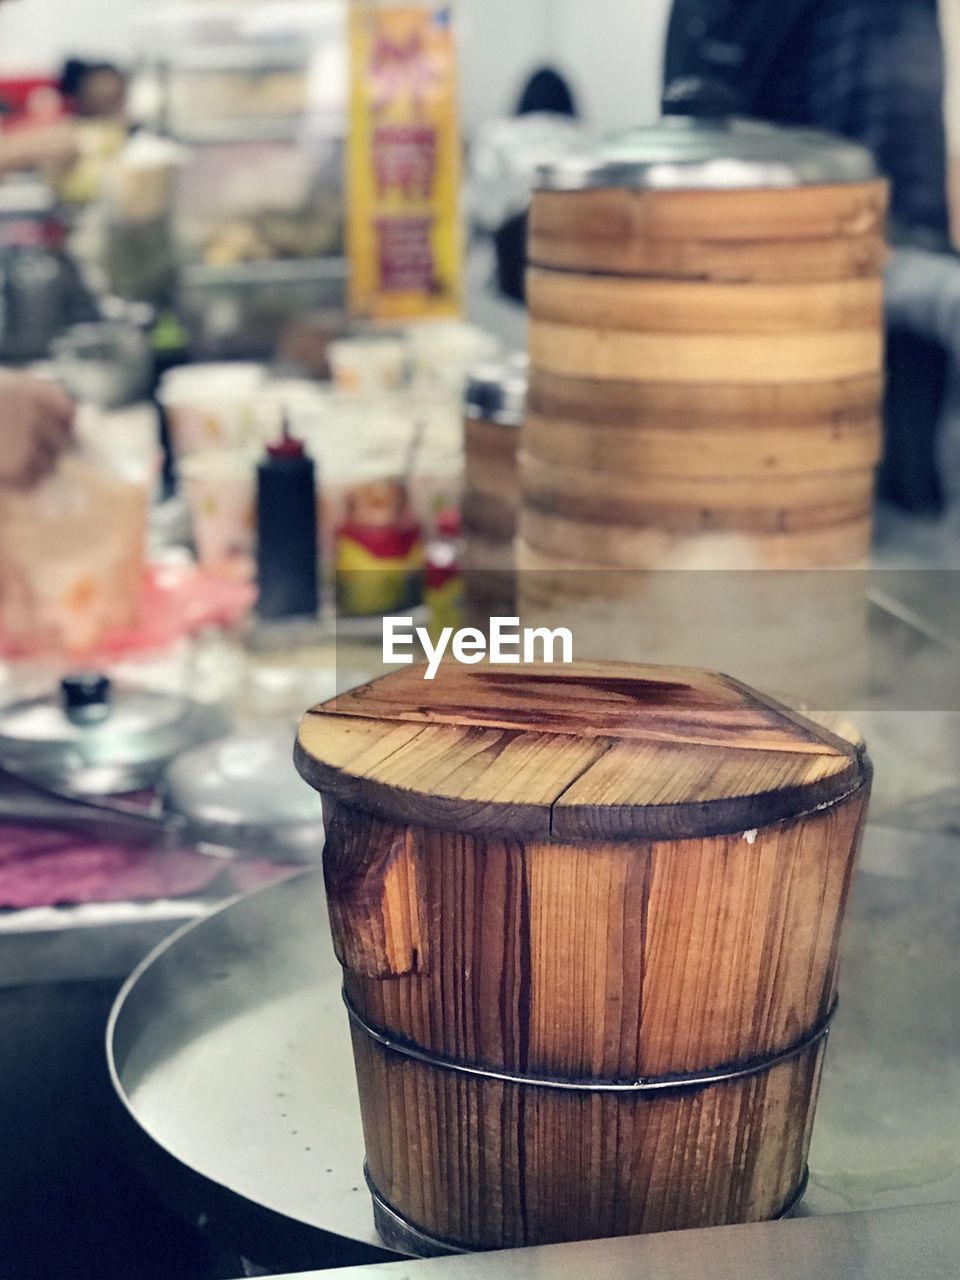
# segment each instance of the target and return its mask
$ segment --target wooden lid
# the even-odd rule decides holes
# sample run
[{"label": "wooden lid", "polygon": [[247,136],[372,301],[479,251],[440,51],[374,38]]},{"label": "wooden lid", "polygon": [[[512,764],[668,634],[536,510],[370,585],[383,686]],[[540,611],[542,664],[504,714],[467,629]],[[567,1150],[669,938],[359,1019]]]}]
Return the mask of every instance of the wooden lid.
[{"label": "wooden lid", "polygon": [[748,831],[832,804],[860,787],[871,770],[862,747],[726,676],[689,669],[592,663],[546,666],[464,666],[444,662],[434,682],[424,680],[424,666],[407,667],[313,709],[303,718],[296,750],[296,765],[307,782],[326,795],[388,819],[447,830],[564,841],[690,838]]}]

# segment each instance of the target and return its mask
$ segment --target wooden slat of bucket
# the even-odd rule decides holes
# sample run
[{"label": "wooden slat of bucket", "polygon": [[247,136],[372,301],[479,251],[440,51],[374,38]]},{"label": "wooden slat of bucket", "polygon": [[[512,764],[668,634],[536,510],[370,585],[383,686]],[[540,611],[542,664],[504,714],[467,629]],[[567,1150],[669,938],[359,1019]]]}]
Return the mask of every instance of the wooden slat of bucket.
[{"label": "wooden slat of bucket", "polygon": [[531,233],[529,262],[538,267],[626,276],[646,276],[671,279],[736,282],[777,282],[831,280],[876,276],[883,268],[889,252],[883,236],[877,232],[851,238],[797,240],[787,243],[776,240],[746,242],[688,241],[640,241],[635,244],[602,234],[592,241],[574,242],[552,239],[542,233]]},{"label": "wooden slat of bucket", "polygon": [[[631,819],[616,798],[637,779],[637,793],[649,791],[652,771],[662,812],[690,803],[705,768],[711,771],[705,795],[735,794],[747,771],[767,777],[770,791],[836,788],[851,772],[852,748],[787,751],[738,749],[733,728],[729,746],[705,763],[701,751],[658,740],[615,741],[604,751],[581,751],[582,761],[554,807],[566,834],[549,842],[507,840],[492,827],[477,834],[409,827],[340,805],[333,824],[336,857],[344,840],[373,842],[372,847],[414,857],[428,965],[422,970],[390,975],[389,982],[351,970],[345,975],[348,998],[371,1026],[392,1028],[403,1040],[444,1057],[565,1079],[627,1079],[702,1070],[786,1049],[827,1014],[835,996],[837,963],[832,928],[809,930],[809,923],[841,917],[866,799],[865,789],[851,781],[847,798],[787,823],[759,824],[752,844],[737,833],[693,839],[640,842],[625,836]],[[496,1000],[506,971],[521,963],[519,930],[504,938],[502,913],[516,908],[517,877],[526,879],[530,937],[544,940],[529,960],[529,1004],[516,992]],[[329,885],[348,933],[360,884]],[[690,936],[699,943],[678,968],[665,934],[676,944]],[[622,1032],[606,1023],[611,1002],[626,1021]],[[443,996],[453,980],[462,996],[454,1008]],[[566,920],[580,919],[580,931],[560,938]],[[368,878],[372,901],[379,901],[379,873]],[[529,1019],[522,1048],[514,1037],[523,1016]],[[382,909],[391,917],[401,904],[390,897]],[[663,926],[665,920],[685,922],[681,933]],[[824,867],[824,850],[838,850],[839,856]],[[624,926],[630,931],[629,955],[622,952]],[[645,911],[650,932],[635,935]],[[717,900],[727,903],[727,915],[717,914]],[[346,938],[338,952],[354,950]],[[777,961],[765,963],[770,947]]]},{"label": "wooden slat of bucket", "polygon": [[[823,1054],[822,1044],[763,1076],[694,1093],[630,1101],[603,1096],[542,1091],[460,1077],[388,1055],[355,1032],[354,1051],[362,1106],[368,1168],[375,1185],[417,1225],[434,1235],[479,1249],[497,1249],[765,1220],[780,1213],[800,1184],[808,1150]],[[452,1142],[450,1133],[473,1134],[475,1141]],[[745,1149],[743,1132],[754,1134],[752,1145]]]},{"label": "wooden slat of bucket", "polygon": [[663,476],[644,473],[593,471],[553,464],[521,454],[519,462],[524,501],[543,511],[594,521],[641,525],[658,523],[658,513],[664,514],[664,528],[795,528],[841,523],[870,514],[873,501],[874,477],[872,468],[772,477],[762,480],[753,477],[720,479],[709,475]]},{"label": "wooden slat of bucket", "polygon": [[755,335],[659,334],[531,321],[529,337],[530,358],[539,368],[573,377],[646,382],[748,384],[777,382],[818,382],[874,375],[882,369],[883,337],[878,327],[825,333],[800,333]]},{"label": "wooden slat of bucket", "polygon": [[528,507],[521,510],[518,537],[530,547],[583,565],[630,569],[663,569],[687,567],[737,569],[766,568],[823,568],[846,567],[863,563],[869,554],[872,534],[872,519],[868,517],[830,526],[787,533],[714,532],[698,534],[573,520]]},{"label": "wooden slat of bucket", "polygon": [[677,333],[771,333],[880,328],[882,323],[883,283],[881,277],[781,284],[733,284],[693,281],[671,281],[602,276],[532,268],[527,277],[528,311],[534,319],[583,327]]},{"label": "wooden slat of bucket", "polygon": [[772,419],[769,426],[734,426],[686,429],[669,421],[658,427],[610,426],[553,419],[531,412],[524,427],[524,448],[530,456],[544,461],[603,473],[622,472],[638,475],[741,477],[790,476],[810,473],[873,467],[879,462],[882,448],[880,422],[875,416],[852,422],[784,425]]},{"label": "wooden slat of bucket", "polygon": [[879,412],[883,391],[883,377],[878,373],[851,379],[793,383],[786,382],[749,385],[645,382],[626,380],[577,378],[533,366],[530,377],[529,412],[547,418],[618,427],[640,427],[723,430],[754,425],[766,429],[773,421],[780,425],[858,422]]},{"label": "wooden slat of bucket", "polygon": [[[633,1078],[752,1058],[797,1038],[794,1027],[812,1027],[829,1007],[836,985],[836,949],[831,928],[809,929],[808,920],[836,921],[843,913],[864,805],[862,790],[826,812],[756,832],[682,843],[538,845],[384,826],[376,844],[416,849],[428,936],[429,971],[383,982],[346,973],[347,994],[369,1023],[442,1056],[550,1075],[555,1078]],[[447,1088],[449,1074],[383,1054],[358,1032],[355,1043],[371,1173],[386,1196],[435,1234],[490,1246],[766,1217],[779,1212],[799,1178],[809,1136],[809,1095],[821,1049],[736,1086],[737,1112],[714,1111],[713,1090],[688,1098],[603,1099],[505,1086],[515,1100],[505,1109],[503,1085],[458,1078]],[[536,1168],[538,1215],[519,1228],[517,1188],[504,1187],[506,1148],[527,1171]],[[470,1197],[450,1197],[459,1161],[475,1161],[488,1144],[450,1139],[481,1127],[493,1148]],[[576,826],[584,797],[603,810],[611,776],[587,770],[579,797],[558,816]],[[623,1218],[610,1218],[609,1182],[630,1150],[632,1189]],[[677,757],[665,771],[664,804],[689,794],[692,776]],[[600,1143],[593,1160],[559,1159],[572,1125],[584,1125],[577,1143]],[[649,773],[652,745],[637,743],[615,765],[639,777]],[[757,1136],[745,1163],[736,1158],[731,1128],[742,1136],[747,1127]],[[706,1108],[710,1141],[690,1141],[686,1125]],[[733,789],[741,776],[736,748],[723,763]],[[817,757],[795,758],[789,767],[815,771],[824,763]],[[651,1201],[648,1187],[666,1178],[676,1189]],[[723,1180],[728,1190],[713,1203],[704,1189]],[[786,785],[786,762],[772,763],[778,785]],[[598,1120],[607,1107],[616,1142]],[[783,1093],[776,1077],[785,1072],[793,1092]],[[528,1111],[528,1124],[516,1125],[516,1106]],[[567,1216],[583,1194],[591,1207]]]},{"label": "wooden slat of bucket", "polygon": [[613,187],[569,192],[536,191],[532,201],[532,233],[572,244],[591,241],[599,235],[622,242],[645,240],[684,242],[694,240],[741,242],[855,238],[884,231],[888,198],[887,183],[881,181],[801,186],[780,189],[676,190],[637,190]]}]

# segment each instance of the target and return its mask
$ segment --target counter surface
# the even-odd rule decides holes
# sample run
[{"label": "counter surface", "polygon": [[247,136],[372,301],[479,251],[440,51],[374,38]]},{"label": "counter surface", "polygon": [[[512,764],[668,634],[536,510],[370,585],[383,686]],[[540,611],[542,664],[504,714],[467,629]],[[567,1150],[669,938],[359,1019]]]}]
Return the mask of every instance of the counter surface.
[{"label": "counter surface", "polygon": [[[960,1205],[950,1205],[838,1216],[753,1226],[722,1228],[418,1262],[397,1268],[396,1264],[380,1264],[321,1273],[356,1280],[583,1280],[620,1280],[631,1275],[668,1280],[792,1280],[896,1280],[955,1280],[960,1262]],[[298,1279],[319,1280],[318,1272]]]}]

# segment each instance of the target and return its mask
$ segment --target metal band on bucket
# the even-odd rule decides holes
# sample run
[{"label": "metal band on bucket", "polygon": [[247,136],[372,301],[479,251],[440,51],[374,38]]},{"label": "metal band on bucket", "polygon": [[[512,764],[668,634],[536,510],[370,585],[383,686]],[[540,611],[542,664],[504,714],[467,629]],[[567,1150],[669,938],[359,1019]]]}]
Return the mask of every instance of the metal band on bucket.
[{"label": "metal band on bucket", "polygon": [[836,999],[827,1014],[810,1032],[784,1050],[749,1060],[744,1063],[702,1072],[643,1078],[631,1081],[561,1079],[479,1067],[435,1054],[411,1044],[395,1040],[368,1024],[355,1008],[345,990],[342,994],[351,1023],[385,1051],[420,1062],[436,1069],[518,1086],[582,1092],[628,1095],[674,1091],[697,1090],[762,1074],[801,1055],[826,1037],[837,1008]]},{"label": "metal band on bucket", "polygon": [[[375,1226],[385,1245],[389,1248],[418,1257],[436,1257],[463,1254],[478,1251],[465,1244],[441,1239],[431,1235],[411,1223],[385,1200],[373,1181],[365,1163],[364,1176],[373,1201]],[[809,1179],[809,1168],[805,1167],[799,1184],[784,1206],[770,1221],[777,1221],[789,1218],[796,1212],[806,1191]]]}]

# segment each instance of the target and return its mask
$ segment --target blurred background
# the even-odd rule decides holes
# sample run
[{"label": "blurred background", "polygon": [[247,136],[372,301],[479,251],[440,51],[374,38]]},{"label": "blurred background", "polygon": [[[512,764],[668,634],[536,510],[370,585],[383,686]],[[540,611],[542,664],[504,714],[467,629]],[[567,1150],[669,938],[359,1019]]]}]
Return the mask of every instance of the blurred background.
[{"label": "blurred background", "polygon": [[[315,0],[0,0],[0,1091],[0,1276],[238,1276],[243,1253],[317,1266],[357,1259],[356,1240],[285,1237],[209,1189],[183,1198],[132,1173],[102,1046],[116,992],[152,946],[239,894],[271,886],[318,863],[324,837],[319,800],[294,774],[289,749],[302,710],[381,671],[381,618],[401,612],[433,634],[502,615],[575,627],[577,655],[719,666],[821,714],[855,713],[878,764],[875,812],[890,830],[937,833],[924,901],[939,901],[957,834],[960,506],[960,10],[937,0],[456,0],[455,4]],[[960,1193],[960,1152],[951,1147],[937,1168]],[[858,1088],[842,1076],[833,1116],[847,1116]],[[897,868],[904,933],[918,903]],[[952,1039],[930,1056],[959,1067]],[[903,850],[883,844],[887,870]]]}]

